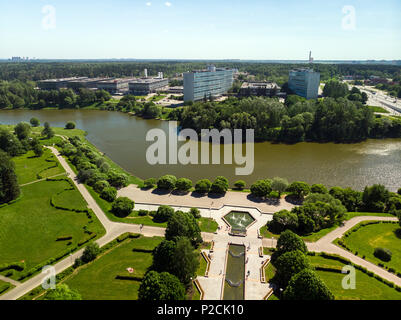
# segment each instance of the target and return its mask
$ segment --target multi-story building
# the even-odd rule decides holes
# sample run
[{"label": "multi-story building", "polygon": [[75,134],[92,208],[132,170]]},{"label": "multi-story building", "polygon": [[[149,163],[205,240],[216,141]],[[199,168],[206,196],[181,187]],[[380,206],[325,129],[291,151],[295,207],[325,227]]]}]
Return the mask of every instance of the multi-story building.
[{"label": "multi-story building", "polygon": [[272,82],[244,82],[241,87],[239,92],[239,96],[243,97],[254,96],[264,96],[271,97],[275,96],[279,93],[281,89],[276,83]]},{"label": "multi-story building", "polygon": [[88,78],[80,79],[69,81],[67,83],[67,88],[71,88],[72,89],[77,90],[81,88],[93,89],[97,88],[98,83],[101,81],[112,80],[109,78],[104,77],[100,78]]},{"label": "multi-story building", "polygon": [[288,84],[289,88],[294,94],[298,95],[307,99],[318,99],[318,92],[320,84],[320,73],[312,71],[314,69],[296,69],[290,71],[289,76],[289,80]]},{"label": "multi-story building", "polygon": [[167,88],[169,83],[168,79],[158,78],[148,78],[144,79],[136,79],[135,81],[131,81],[129,84],[129,92],[135,95],[147,95],[147,94],[155,92],[164,88]]},{"label": "multi-story building", "polygon": [[97,87],[99,90],[103,90],[107,91],[111,94],[124,93],[128,91],[129,89],[129,83],[136,80],[135,78],[121,78],[117,79],[111,79],[103,81],[101,81],[97,83]]},{"label": "multi-story building", "polygon": [[234,72],[232,69],[218,68],[209,65],[207,70],[201,70],[184,73],[184,101],[198,101],[206,98],[207,99],[219,96],[228,92],[228,90],[232,87],[233,83],[233,76]]},{"label": "multi-story building", "polygon": [[67,84],[71,81],[81,81],[89,78],[85,77],[72,77],[70,78],[54,79],[50,79],[38,81],[38,87],[43,90],[58,90],[63,88],[67,88]]}]

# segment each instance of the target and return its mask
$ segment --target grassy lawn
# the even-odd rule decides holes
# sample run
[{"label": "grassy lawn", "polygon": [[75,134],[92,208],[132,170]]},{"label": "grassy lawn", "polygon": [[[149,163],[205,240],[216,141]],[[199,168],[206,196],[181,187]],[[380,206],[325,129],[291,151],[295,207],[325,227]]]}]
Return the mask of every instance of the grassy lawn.
[{"label": "grassy lawn", "polygon": [[[153,250],[163,239],[158,237],[150,238],[142,237],[138,239],[132,239],[124,242],[98,258],[93,262],[78,269],[77,271],[64,281],[70,288],[75,289],[81,294],[84,300],[134,300],[138,298],[138,290],[140,285],[140,281],[126,280],[120,280],[116,279],[116,275],[129,275],[142,278],[148,269],[152,264],[152,254],[144,252],[136,252],[132,249]],[[126,269],[130,267],[134,268],[134,273],[130,275]]]},{"label": "grassy lawn", "polygon": [[7,282],[0,280],[0,296],[10,290],[15,287],[15,286]]},{"label": "grassy lawn", "polygon": [[63,173],[65,172],[64,170],[55,157],[49,149],[44,149],[44,154],[40,157],[35,157],[33,151],[29,151],[24,155],[18,157],[14,157],[13,160],[14,161],[19,184],[24,184]]},{"label": "grassy lawn", "polygon": [[[356,290],[346,290],[342,288],[342,280],[345,276],[343,274],[339,273],[324,271],[316,271],[321,278],[330,289],[335,296],[336,300],[401,300],[401,293],[377,280],[358,270],[356,270]],[[308,256],[309,259],[313,266],[330,267],[338,267],[342,268],[344,264],[336,260],[328,259],[318,256]]]},{"label": "grassy lawn", "polygon": [[346,214],[346,220],[349,220],[355,217],[364,216],[370,216],[387,217],[393,217],[395,216],[388,213],[380,213],[362,212],[349,212],[347,213]]},{"label": "grassy lawn", "polygon": [[[349,236],[341,238],[347,246],[354,252],[357,251],[359,256],[365,256],[366,259],[376,264],[381,263],[400,272],[401,272],[401,243],[400,232],[397,237],[397,231],[401,227],[396,223],[381,223],[377,224],[374,224],[363,226],[355,232],[351,232]],[[388,262],[384,262],[374,256],[374,249],[378,247],[387,248],[392,252],[392,259]]]},{"label": "grassy lawn", "polygon": [[213,233],[217,231],[218,225],[218,224],[214,219],[210,218],[201,217],[198,221],[201,231],[204,232]]},{"label": "grassy lawn", "polygon": [[[320,230],[320,231],[307,235],[301,237],[304,241],[311,242],[315,242],[338,227],[339,226],[333,226],[333,227]],[[264,226],[260,228],[260,234],[261,234],[263,238],[271,239],[272,237],[276,239],[278,239],[280,235],[281,234],[275,234],[269,231],[266,226]]]},{"label": "grassy lawn", "polygon": [[390,113],[387,110],[381,107],[377,106],[369,106],[367,107],[373,111],[373,112],[382,113]]},{"label": "grassy lawn", "polygon": [[[51,197],[59,192],[71,187],[65,179],[61,181],[43,181],[28,185],[21,188],[22,196],[17,202],[4,207],[0,208],[0,249],[1,247],[0,263],[10,263],[14,262],[25,261],[27,270],[48,260],[59,255],[65,251],[70,247],[74,247],[80,242],[85,240],[89,237],[84,230],[84,226],[88,225],[89,230],[96,233],[98,237],[104,234],[104,229],[95,217],[91,224],[86,214],[56,209],[50,205]],[[83,199],[77,190],[69,191],[70,207],[78,203],[82,205]],[[62,236],[72,236],[71,242],[68,246],[69,241],[55,241]],[[12,278],[17,280],[21,272],[15,271]]]}]

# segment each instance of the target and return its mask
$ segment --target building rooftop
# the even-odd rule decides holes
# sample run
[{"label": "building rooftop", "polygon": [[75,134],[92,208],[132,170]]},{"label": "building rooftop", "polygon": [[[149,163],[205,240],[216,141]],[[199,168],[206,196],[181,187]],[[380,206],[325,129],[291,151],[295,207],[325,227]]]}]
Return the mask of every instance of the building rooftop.
[{"label": "building rooftop", "polygon": [[276,88],[280,89],[280,88],[276,83],[272,82],[244,82],[241,87],[241,89],[252,88],[262,88],[271,89]]},{"label": "building rooftop", "polygon": [[111,79],[103,80],[104,81],[99,81],[99,83],[104,84],[105,84],[122,83],[134,81],[137,79],[135,78],[115,78],[117,79],[111,78]]},{"label": "building rooftop", "polygon": [[133,79],[133,80],[129,82],[132,83],[154,83],[165,80],[169,80],[166,78],[141,78],[139,79]]},{"label": "building rooftop", "polygon": [[85,79],[89,79],[86,77],[71,77],[69,78],[51,79],[41,80],[37,82],[41,82],[44,83],[46,82],[51,83],[64,82],[75,81],[80,80],[81,81]]}]

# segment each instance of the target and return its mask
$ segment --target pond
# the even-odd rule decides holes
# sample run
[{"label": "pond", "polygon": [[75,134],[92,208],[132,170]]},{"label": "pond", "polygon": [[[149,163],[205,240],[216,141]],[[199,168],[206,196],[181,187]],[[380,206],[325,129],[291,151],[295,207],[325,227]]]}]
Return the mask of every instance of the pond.
[{"label": "pond", "polygon": [[[254,165],[254,170],[252,174],[247,176],[237,176],[235,172],[236,164],[218,165],[209,164],[205,165],[150,165],[146,159],[146,151],[151,144],[145,140],[147,132],[151,129],[161,129],[168,133],[168,121],[146,120],[123,113],[93,110],[42,110],[38,111],[24,110],[2,110],[0,114],[0,124],[15,124],[22,121],[28,121],[33,117],[37,117],[43,124],[46,120],[53,126],[64,126],[67,121],[76,121],[77,127],[88,132],[87,139],[127,171],[141,178],[158,177],[165,174],[172,174],[178,177],[185,177],[195,181],[204,178],[213,179],[217,176],[222,175],[227,177],[231,183],[241,179],[247,182],[248,186],[256,180],[265,178],[282,177],[292,181],[305,181],[309,183],[322,183],[329,187],[335,186],[350,187],[361,190],[367,185],[378,183],[383,184],[393,191],[401,187],[401,139],[371,140],[355,144],[339,144],[299,143],[294,145],[274,144],[267,142],[255,144]],[[202,143],[192,142],[199,145]]]}]

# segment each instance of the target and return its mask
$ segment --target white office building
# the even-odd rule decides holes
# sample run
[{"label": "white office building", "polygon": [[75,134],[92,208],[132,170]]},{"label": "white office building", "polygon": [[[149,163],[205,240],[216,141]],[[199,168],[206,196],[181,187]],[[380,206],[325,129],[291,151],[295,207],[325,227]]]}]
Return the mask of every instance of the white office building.
[{"label": "white office building", "polygon": [[234,71],[232,69],[218,68],[214,66],[208,66],[207,70],[201,70],[189,72],[183,74],[184,78],[184,101],[198,101],[204,99],[209,99],[212,97],[217,97],[228,92],[228,90],[232,87],[233,83],[233,75]]}]

